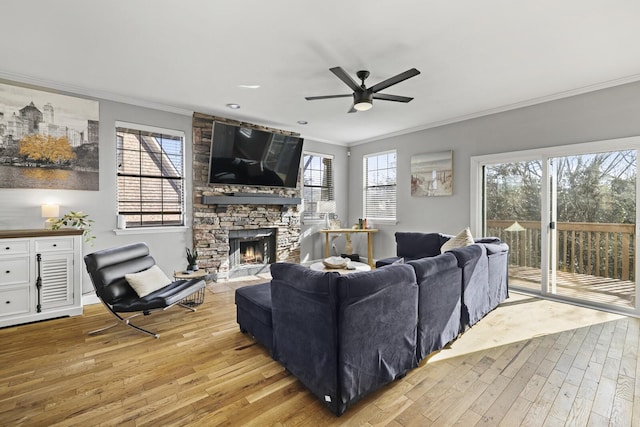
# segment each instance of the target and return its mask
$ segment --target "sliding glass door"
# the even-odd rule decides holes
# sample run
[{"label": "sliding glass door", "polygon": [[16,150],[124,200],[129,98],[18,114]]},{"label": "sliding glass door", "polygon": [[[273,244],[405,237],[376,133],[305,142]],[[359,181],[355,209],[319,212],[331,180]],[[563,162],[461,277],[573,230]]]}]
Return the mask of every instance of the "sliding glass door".
[{"label": "sliding glass door", "polygon": [[510,285],[522,287],[533,291],[539,291],[542,282],[541,217],[542,162],[538,160],[528,160],[493,164],[484,166],[484,235],[499,237],[510,246]]},{"label": "sliding glass door", "polygon": [[555,226],[551,228],[553,251],[551,262],[553,277],[550,290],[558,295],[601,304],[633,309],[635,302],[635,252],[637,155],[635,150],[620,150],[555,157],[550,159],[552,179],[552,222]]},{"label": "sliding glass door", "polygon": [[485,235],[499,237],[510,245],[509,278],[511,288],[570,301],[613,311],[640,314],[637,301],[636,266],[637,176],[637,156],[640,138],[631,138],[603,144],[596,143],[546,149],[544,153],[523,152],[472,158],[476,179],[471,181],[480,196],[472,196],[472,207],[478,229]]}]

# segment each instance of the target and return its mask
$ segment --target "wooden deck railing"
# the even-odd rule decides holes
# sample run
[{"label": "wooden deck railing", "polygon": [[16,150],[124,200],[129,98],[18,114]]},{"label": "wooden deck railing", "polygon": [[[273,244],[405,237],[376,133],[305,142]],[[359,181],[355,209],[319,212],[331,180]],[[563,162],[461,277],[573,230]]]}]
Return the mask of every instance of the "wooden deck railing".
[{"label": "wooden deck railing", "polygon": [[[627,280],[635,280],[635,224],[581,223],[574,223],[558,222],[557,227],[558,236],[556,252],[558,270],[566,272]],[[487,222],[487,235],[499,237],[510,246],[510,261],[512,265],[540,268],[541,250],[541,233],[539,221],[517,221],[525,229],[521,231],[506,231],[505,229],[513,224],[515,220],[493,220]]]}]

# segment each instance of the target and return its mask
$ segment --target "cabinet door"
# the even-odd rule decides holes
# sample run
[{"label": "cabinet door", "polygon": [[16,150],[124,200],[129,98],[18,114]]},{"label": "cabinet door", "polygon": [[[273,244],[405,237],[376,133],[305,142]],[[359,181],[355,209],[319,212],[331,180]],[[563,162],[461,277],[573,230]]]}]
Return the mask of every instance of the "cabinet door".
[{"label": "cabinet door", "polygon": [[74,297],[73,292],[73,254],[69,253],[67,254],[37,254],[40,259],[39,274],[41,281],[40,301],[41,311],[54,308],[73,304]]}]

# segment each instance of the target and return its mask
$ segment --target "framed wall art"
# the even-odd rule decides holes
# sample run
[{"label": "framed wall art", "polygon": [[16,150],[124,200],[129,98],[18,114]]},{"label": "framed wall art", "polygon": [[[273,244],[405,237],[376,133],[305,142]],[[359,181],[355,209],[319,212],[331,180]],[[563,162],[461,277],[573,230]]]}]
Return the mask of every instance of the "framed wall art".
[{"label": "framed wall art", "polygon": [[416,197],[433,196],[449,196],[453,194],[453,150],[439,152],[415,155],[411,156],[411,195]]},{"label": "framed wall art", "polygon": [[48,189],[99,190],[99,105],[96,101],[0,83],[0,188],[35,188]]}]

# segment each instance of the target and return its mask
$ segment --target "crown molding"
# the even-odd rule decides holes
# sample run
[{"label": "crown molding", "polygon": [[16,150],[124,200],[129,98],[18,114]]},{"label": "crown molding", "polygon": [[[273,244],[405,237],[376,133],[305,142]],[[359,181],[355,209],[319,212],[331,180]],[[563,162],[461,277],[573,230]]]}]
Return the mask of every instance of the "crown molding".
[{"label": "crown molding", "polygon": [[101,99],[133,105],[187,116],[191,116],[194,111],[187,109],[165,104],[121,95],[106,91],[95,90],[80,86],[70,85],[24,75],[0,71],[0,81],[9,84],[13,84],[17,83],[32,89],[54,91],[67,95],[76,96],[81,96],[94,99]]},{"label": "crown molding", "polygon": [[[315,141],[339,146],[352,147],[389,138],[395,137],[434,128],[461,122],[491,115],[554,101],[626,84],[640,81],[640,74],[634,74],[629,76],[577,88],[548,95],[463,115],[427,123],[422,125],[361,140],[349,142],[332,141],[310,135],[308,138]],[[10,84],[17,83],[35,89],[41,90],[58,91],[68,95],[78,95],[90,98],[107,100],[188,116],[192,116],[195,110],[165,104],[117,94],[111,92],[96,90],[80,86],[70,85],[19,74],[0,71],[0,81]],[[303,131],[301,136],[305,137]]]}]

